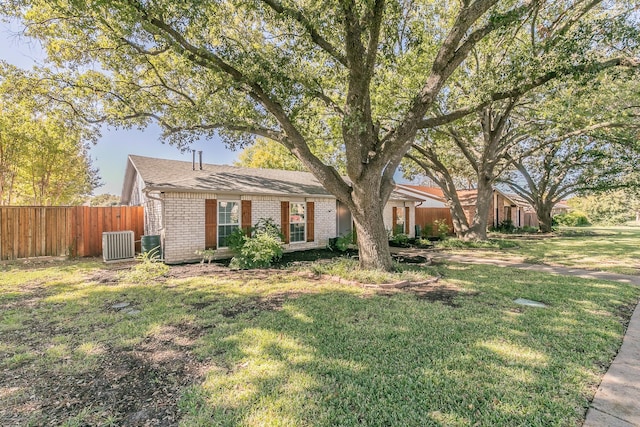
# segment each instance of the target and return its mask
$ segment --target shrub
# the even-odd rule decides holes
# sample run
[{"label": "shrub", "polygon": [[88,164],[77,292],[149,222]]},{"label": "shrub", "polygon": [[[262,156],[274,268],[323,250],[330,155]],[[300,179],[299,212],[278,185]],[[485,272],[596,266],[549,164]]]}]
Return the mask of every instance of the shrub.
[{"label": "shrub", "polygon": [[433,226],[435,229],[437,236],[443,239],[449,234],[449,227],[445,219],[438,219],[433,222]]},{"label": "shrub", "polygon": [[239,253],[243,246],[247,237],[245,231],[240,228],[236,228],[226,239],[226,245],[232,253]]},{"label": "shrub", "polygon": [[402,233],[398,233],[393,236],[391,240],[394,244],[400,246],[404,246],[408,245],[409,241],[409,236],[406,234]]},{"label": "shrub", "polygon": [[432,224],[424,224],[421,231],[421,237],[426,238],[432,236],[434,225]]},{"label": "shrub", "polygon": [[245,235],[241,229],[239,233],[234,232],[229,236],[232,242],[227,241],[229,247],[235,255],[230,262],[230,267],[236,269],[241,269],[264,268],[269,267],[273,261],[281,258],[283,252],[282,243],[282,235],[279,228],[271,218],[267,219],[259,219],[252,231],[251,237]]},{"label": "shrub", "polygon": [[554,215],[553,220],[554,225],[559,225],[575,227],[583,226],[587,226],[591,225],[588,219],[584,213],[577,211],[570,212],[570,213]]},{"label": "shrub", "polygon": [[354,238],[354,234],[352,230],[351,232],[347,233],[336,238],[335,243],[333,247],[339,251],[341,252],[345,252],[349,247],[352,243]]},{"label": "shrub", "polygon": [[490,230],[493,231],[505,233],[513,233],[516,231],[516,227],[514,225],[512,220],[510,219],[506,219],[501,222],[500,222],[498,226],[494,227],[490,227]]},{"label": "shrub", "polygon": [[524,226],[518,230],[522,232],[523,233],[536,233],[538,232],[538,228],[533,226]]}]

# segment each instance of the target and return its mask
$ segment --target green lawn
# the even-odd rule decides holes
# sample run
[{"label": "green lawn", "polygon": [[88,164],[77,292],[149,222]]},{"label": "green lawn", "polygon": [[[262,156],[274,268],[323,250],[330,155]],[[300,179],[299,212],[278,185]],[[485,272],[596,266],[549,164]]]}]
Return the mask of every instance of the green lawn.
[{"label": "green lawn", "polygon": [[[508,256],[515,257],[525,262],[569,266],[595,270],[609,271],[622,274],[640,275],[640,227],[583,227],[575,228],[563,227],[552,237],[533,239],[529,235],[524,238],[512,237],[502,240],[494,240],[488,247],[471,249],[457,248],[451,250],[461,252],[472,250],[478,256],[501,258]],[[511,247],[515,241],[518,247]]]},{"label": "green lawn", "polygon": [[[172,267],[167,278],[129,284],[122,274],[90,261],[29,268],[5,266],[0,275],[0,425],[111,425],[142,424],[141,419],[166,417],[185,426],[356,426],[474,426],[478,425],[579,426],[598,384],[621,343],[625,325],[640,295],[640,289],[626,285],[484,266],[438,265],[412,275],[442,275],[439,285],[460,293],[443,302],[420,297],[410,290],[386,292],[306,278],[289,271],[230,272],[218,266]],[[512,303],[518,296],[547,303],[547,309],[523,307]],[[125,301],[140,313],[129,314],[111,308],[115,303]]]}]

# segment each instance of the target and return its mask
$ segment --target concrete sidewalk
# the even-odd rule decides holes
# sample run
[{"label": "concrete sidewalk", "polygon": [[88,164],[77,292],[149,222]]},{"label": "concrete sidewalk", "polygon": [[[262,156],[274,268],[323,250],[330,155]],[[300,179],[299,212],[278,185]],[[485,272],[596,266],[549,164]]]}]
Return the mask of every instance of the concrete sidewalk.
[{"label": "concrete sidewalk", "polygon": [[621,427],[640,426],[640,304],[634,312],[619,352],[603,378],[589,409],[583,427]]},{"label": "concrete sidewalk", "polygon": [[[634,311],[618,354],[605,374],[588,411],[583,427],[623,427],[640,426],[640,304]],[[613,281],[640,286],[640,276],[623,275],[566,267],[522,263],[517,261],[488,259],[442,253],[430,253],[431,258],[461,263],[482,264],[538,271],[553,274],[574,276],[582,278]]]}]

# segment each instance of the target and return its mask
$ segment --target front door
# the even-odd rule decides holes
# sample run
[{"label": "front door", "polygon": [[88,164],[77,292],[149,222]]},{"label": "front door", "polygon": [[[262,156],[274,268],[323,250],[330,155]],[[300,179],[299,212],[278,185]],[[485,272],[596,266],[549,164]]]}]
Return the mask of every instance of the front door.
[{"label": "front door", "polygon": [[352,230],[352,219],[351,214],[347,206],[337,200],[336,207],[336,224],[337,236],[341,236],[350,233]]}]

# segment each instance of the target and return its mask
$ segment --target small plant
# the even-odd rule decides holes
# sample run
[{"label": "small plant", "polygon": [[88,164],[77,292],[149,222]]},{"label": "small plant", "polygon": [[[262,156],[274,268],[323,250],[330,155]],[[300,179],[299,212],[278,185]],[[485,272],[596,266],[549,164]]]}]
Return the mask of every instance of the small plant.
[{"label": "small plant", "polygon": [[159,260],[159,256],[160,252],[159,248],[155,248],[150,251],[139,254],[136,258],[138,262],[132,269],[123,275],[123,279],[133,283],[145,283],[164,275],[169,271],[169,267]]},{"label": "small plant", "polygon": [[506,219],[499,223],[500,224],[496,227],[492,227],[491,230],[492,231],[500,232],[505,233],[513,233],[516,231],[516,227],[514,225],[512,220],[510,219]]},{"label": "small plant", "polygon": [[341,252],[345,252],[349,248],[352,243],[354,238],[354,234],[352,230],[351,232],[345,234],[338,237],[335,242],[334,247],[336,249]]},{"label": "small plant", "polygon": [[271,218],[263,219],[259,219],[252,231],[251,237],[245,235],[244,231],[239,229],[230,235],[226,243],[235,255],[230,262],[230,267],[234,269],[241,269],[264,268],[269,267],[273,261],[281,258],[283,252],[282,243],[282,235],[279,228]]},{"label": "small plant", "polygon": [[433,227],[435,228],[436,234],[436,235],[442,239],[444,239],[449,233],[449,226],[446,221],[447,220],[442,219],[438,219],[433,222]]},{"label": "small plant", "polygon": [[432,224],[424,224],[422,229],[421,232],[421,237],[426,238],[431,237],[433,234],[434,225]]},{"label": "small plant", "polygon": [[407,245],[409,241],[409,237],[407,234],[401,233],[397,233],[399,234],[394,235],[392,241],[397,244],[400,245]]},{"label": "small plant", "polygon": [[420,238],[415,240],[415,246],[419,248],[431,248],[433,245],[433,243],[429,240],[425,238]]},{"label": "small plant", "polygon": [[196,250],[195,253],[196,255],[201,256],[202,260],[201,259],[201,264],[204,264],[205,259],[209,265],[215,254],[215,249],[205,249],[203,250]]}]

